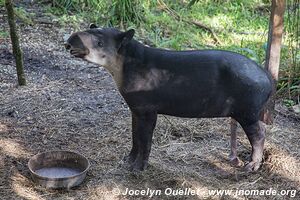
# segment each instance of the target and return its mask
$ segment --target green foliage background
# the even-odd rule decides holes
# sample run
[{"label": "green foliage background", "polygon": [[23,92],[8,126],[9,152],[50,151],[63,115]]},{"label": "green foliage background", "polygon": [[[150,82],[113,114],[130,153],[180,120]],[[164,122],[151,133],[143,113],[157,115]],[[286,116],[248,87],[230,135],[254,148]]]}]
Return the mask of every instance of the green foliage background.
[{"label": "green foliage background", "polygon": [[[121,29],[136,28],[136,38],[149,45],[161,48],[168,48],[178,50],[213,48],[231,50],[245,55],[254,60],[263,66],[265,57],[265,51],[267,46],[268,24],[270,13],[270,7],[271,1],[267,0],[159,0],[52,0],[49,5],[49,1],[40,1],[39,4],[47,8],[48,12],[57,16],[62,26],[72,26],[76,29],[87,27],[89,23],[95,23],[100,26],[113,26]],[[285,30],[281,54],[280,73],[280,79],[278,83],[278,94],[299,103],[300,87],[300,40],[299,9],[300,0],[287,0],[285,16]],[[185,22],[188,21],[199,21],[213,30],[221,42],[220,44],[216,43],[212,34],[205,30]],[[168,10],[174,11],[179,18],[173,15]],[[0,0],[0,3],[5,0]]]}]

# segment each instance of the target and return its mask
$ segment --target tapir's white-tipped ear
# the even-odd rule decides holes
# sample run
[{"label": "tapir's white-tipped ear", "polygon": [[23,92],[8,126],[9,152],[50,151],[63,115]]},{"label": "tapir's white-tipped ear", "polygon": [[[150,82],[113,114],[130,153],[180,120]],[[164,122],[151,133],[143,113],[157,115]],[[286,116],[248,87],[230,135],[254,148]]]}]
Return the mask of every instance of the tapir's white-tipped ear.
[{"label": "tapir's white-tipped ear", "polygon": [[118,36],[119,44],[119,48],[118,46],[119,50],[122,46],[126,46],[132,39],[135,33],[135,30],[133,29],[131,29],[127,31],[119,34]]},{"label": "tapir's white-tipped ear", "polygon": [[125,34],[125,38],[129,40],[131,40],[133,37],[135,33],[135,30],[133,29],[131,29],[127,31],[123,34]]},{"label": "tapir's white-tipped ear", "polygon": [[89,26],[90,29],[98,28],[97,25],[96,25],[93,23],[92,22]]}]

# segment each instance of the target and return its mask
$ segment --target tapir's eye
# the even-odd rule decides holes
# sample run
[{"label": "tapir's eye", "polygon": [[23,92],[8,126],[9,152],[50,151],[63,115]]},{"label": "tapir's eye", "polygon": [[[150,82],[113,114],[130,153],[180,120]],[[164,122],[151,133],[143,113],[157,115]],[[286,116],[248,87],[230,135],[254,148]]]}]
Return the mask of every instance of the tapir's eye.
[{"label": "tapir's eye", "polygon": [[102,41],[99,41],[98,44],[99,47],[103,47],[104,45]]}]

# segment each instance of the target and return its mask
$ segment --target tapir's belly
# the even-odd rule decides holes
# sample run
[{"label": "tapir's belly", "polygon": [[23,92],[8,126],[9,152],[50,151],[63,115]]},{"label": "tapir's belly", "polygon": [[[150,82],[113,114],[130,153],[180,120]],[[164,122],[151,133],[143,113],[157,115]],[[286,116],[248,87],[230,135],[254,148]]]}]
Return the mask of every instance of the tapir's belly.
[{"label": "tapir's belly", "polygon": [[233,106],[229,104],[227,105],[226,106],[222,99],[210,101],[210,98],[202,98],[204,99],[200,99],[188,101],[177,100],[175,99],[171,101],[161,102],[159,105],[157,110],[158,114],[163,114],[180,117],[194,118],[197,117],[222,117],[231,116],[233,110]]},{"label": "tapir's belly", "polygon": [[[160,99],[156,101],[152,101],[158,106],[157,112],[160,114],[163,114],[181,117],[222,117],[229,116],[232,114],[234,107],[234,97],[232,97],[228,94],[218,86],[219,87],[204,88],[200,89],[200,88],[183,88],[179,87],[175,90],[157,91],[159,93]],[[156,96],[155,92],[152,94]]]}]

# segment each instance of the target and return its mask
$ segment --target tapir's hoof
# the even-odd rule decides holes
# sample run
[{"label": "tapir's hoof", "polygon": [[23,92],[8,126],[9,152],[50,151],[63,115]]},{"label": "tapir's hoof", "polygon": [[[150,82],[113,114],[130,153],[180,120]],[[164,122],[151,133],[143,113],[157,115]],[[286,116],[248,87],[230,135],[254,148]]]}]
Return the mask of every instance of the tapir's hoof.
[{"label": "tapir's hoof", "polygon": [[133,164],[135,160],[135,156],[131,155],[127,155],[129,156],[125,156],[123,160],[127,163],[131,165]]},{"label": "tapir's hoof", "polygon": [[231,166],[236,167],[241,167],[243,164],[241,160],[240,161],[237,157],[235,158],[229,160],[231,161],[229,161]]},{"label": "tapir's hoof", "polygon": [[250,161],[252,162],[248,163],[245,167],[245,170],[248,172],[253,172],[258,170],[261,164],[261,162]]},{"label": "tapir's hoof", "polygon": [[134,172],[138,172],[143,171],[147,168],[148,164],[148,163],[149,162],[145,161],[140,162],[136,160],[135,162],[131,164],[130,171]]}]

